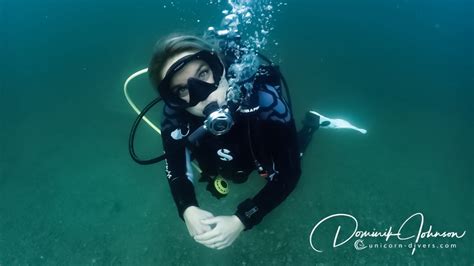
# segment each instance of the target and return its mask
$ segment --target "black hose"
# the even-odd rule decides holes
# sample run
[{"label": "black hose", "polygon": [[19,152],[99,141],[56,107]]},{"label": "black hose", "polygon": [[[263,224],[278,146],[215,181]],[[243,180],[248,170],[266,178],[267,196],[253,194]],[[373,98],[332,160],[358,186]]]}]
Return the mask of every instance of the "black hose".
[{"label": "black hose", "polygon": [[195,130],[187,139],[187,143],[192,144],[196,143],[199,140],[207,133],[207,129],[203,126],[201,126]]},{"label": "black hose", "polygon": [[129,151],[131,156],[133,160],[139,164],[146,165],[154,164],[163,160],[166,159],[166,154],[164,154],[155,158],[150,159],[146,160],[139,159],[137,155],[135,153],[134,146],[134,142],[135,134],[139,124],[141,121],[144,115],[156,104],[162,100],[159,96],[151,102],[143,109],[134,122],[129,136]]}]

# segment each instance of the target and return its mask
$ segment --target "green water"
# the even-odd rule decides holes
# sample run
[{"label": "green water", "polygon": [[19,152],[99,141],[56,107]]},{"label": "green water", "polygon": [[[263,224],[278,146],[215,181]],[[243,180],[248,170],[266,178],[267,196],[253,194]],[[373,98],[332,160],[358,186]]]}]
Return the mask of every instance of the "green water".
[{"label": "green water", "polygon": [[[147,66],[153,45],[158,38],[175,31],[201,33],[208,27],[220,23],[222,6],[198,0],[179,1],[173,6],[167,1],[20,1],[2,0],[0,4],[1,86],[0,103],[0,265],[474,265],[473,135],[474,43],[473,1],[374,1],[315,1],[293,0],[276,15],[275,29],[270,36],[280,44],[268,48],[266,53],[278,60],[290,85],[296,120],[301,121],[305,110],[312,109],[331,117],[341,117],[369,130],[367,135],[346,131],[318,131],[304,159],[302,179],[295,191],[257,227],[241,235],[231,247],[217,252],[202,246],[190,238],[183,222],[179,220],[168,188],[163,165],[139,166],[130,159],[127,148],[128,134],[135,115],[124,99],[121,86],[128,75]],[[450,249],[419,249],[411,256],[411,249],[354,249],[355,238],[341,246],[332,249],[336,223],[328,224],[312,240],[325,247],[324,253],[315,252],[310,246],[309,235],[318,221],[332,214],[345,213],[357,218],[360,230],[383,230],[392,225],[396,230],[408,217],[417,212],[424,213],[426,231],[430,223],[436,231],[467,231],[462,239],[424,239],[419,243],[446,243],[458,245]],[[218,201],[211,197],[202,184],[197,185],[198,201],[216,215],[232,215],[238,202],[254,194],[264,183],[255,177],[244,185],[234,185],[228,198]],[[152,156],[161,152],[160,136],[143,126],[137,136],[141,156]],[[143,107],[154,95],[143,77],[132,84],[132,97]],[[365,243],[375,243],[374,239],[364,239]],[[394,237],[388,243],[400,243]]]}]

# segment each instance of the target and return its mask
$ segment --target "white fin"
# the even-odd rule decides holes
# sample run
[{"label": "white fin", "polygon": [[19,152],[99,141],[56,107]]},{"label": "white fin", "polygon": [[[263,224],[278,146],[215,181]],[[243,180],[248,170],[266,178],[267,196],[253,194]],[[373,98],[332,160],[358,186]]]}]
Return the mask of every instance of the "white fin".
[{"label": "white fin", "polygon": [[[320,127],[323,128],[347,129],[350,129],[355,130],[363,134],[367,134],[367,130],[365,129],[360,128],[356,127],[349,122],[345,120],[341,119],[332,119],[322,115],[314,111],[309,112],[320,117]],[[323,126],[324,122],[329,122],[329,124]]]}]

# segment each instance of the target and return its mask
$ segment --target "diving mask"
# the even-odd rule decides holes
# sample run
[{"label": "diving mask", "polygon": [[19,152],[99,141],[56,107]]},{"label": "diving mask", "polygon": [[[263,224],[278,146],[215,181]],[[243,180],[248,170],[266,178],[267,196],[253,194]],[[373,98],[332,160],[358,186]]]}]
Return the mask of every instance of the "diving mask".
[{"label": "diving mask", "polygon": [[[168,70],[164,78],[159,84],[158,89],[159,94],[168,105],[175,108],[182,109],[194,106],[205,99],[218,88],[221,79],[224,71],[224,66],[216,52],[203,50],[194,54],[183,57],[172,65]],[[208,64],[212,72],[214,80],[214,83],[209,83],[195,77],[188,78],[186,87],[185,88],[189,94],[189,103],[181,98],[178,91],[174,90],[169,86],[174,75],[185,67],[185,65],[194,60],[202,60]]]}]

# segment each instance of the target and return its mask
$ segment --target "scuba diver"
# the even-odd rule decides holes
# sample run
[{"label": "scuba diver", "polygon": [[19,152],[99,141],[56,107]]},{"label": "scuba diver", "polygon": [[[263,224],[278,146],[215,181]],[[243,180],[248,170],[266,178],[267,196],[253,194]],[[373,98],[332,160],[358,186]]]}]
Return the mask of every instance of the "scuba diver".
[{"label": "scuba diver", "polygon": [[[164,103],[161,131],[162,142],[165,153],[161,158],[166,160],[166,174],[172,195],[177,208],[179,217],[184,220],[190,235],[197,242],[214,249],[222,249],[231,245],[241,232],[250,229],[261,222],[264,217],[286,199],[296,186],[301,175],[301,156],[309,144],[313,134],[319,128],[350,128],[366,133],[363,129],[356,128],[346,121],[339,119],[331,119],[312,111],[307,112],[301,130],[297,131],[291,108],[291,101],[283,96],[283,90],[286,84],[277,67],[270,63],[268,59],[260,56],[251,77],[247,80],[235,82],[236,70],[232,71],[233,54],[202,38],[190,35],[174,35],[157,42],[147,72],[152,85],[158,92]],[[201,171],[199,182],[208,182],[207,189],[218,198],[224,197],[228,192],[228,181],[235,183],[244,183],[255,169],[260,176],[266,179],[266,184],[254,197],[243,200],[236,208],[234,215],[228,216],[215,215],[199,205],[195,196],[192,166],[193,161],[197,162]],[[235,93],[235,87],[240,94],[237,101],[231,99],[230,94]],[[144,110],[137,120],[141,119],[146,111]],[[131,155],[136,161],[134,153],[132,148]],[[130,139],[133,146],[133,132]]]}]

